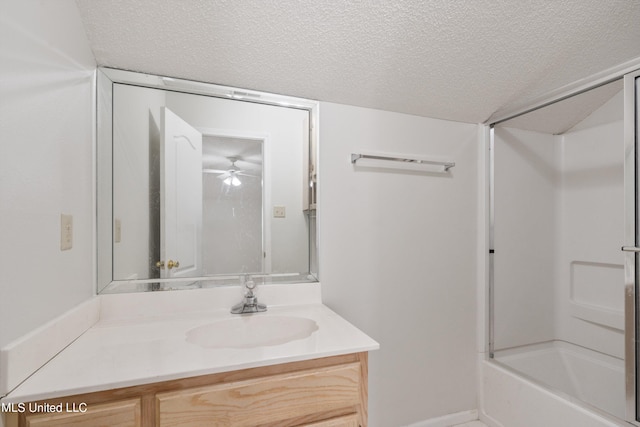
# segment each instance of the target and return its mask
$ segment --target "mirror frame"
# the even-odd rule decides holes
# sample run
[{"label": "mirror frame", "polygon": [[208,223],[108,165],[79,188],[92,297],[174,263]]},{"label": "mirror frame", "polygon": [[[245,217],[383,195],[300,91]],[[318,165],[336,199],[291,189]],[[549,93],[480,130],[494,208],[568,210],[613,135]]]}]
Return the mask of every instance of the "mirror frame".
[{"label": "mirror frame", "polygon": [[[204,281],[227,285],[239,282],[240,274],[232,275],[185,278],[118,280],[113,280],[113,88],[115,83],[235,100],[309,111],[309,149],[304,151],[306,158],[301,160],[309,167],[306,179],[313,179],[314,185],[312,189],[308,181],[303,183],[303,198],[309,217],[317,215],[317,189],[319,133],[319,102],[312,100],[176,78],[159,76],[110,68],[99,67],[97,71],[96,120],[96,232],[96,290],[98,294],[160,290],[159,283],[170,283],[173,289],[188,289],[200,287],[192,284]],[[261,275],[271,283],[292,283],[290,273]],[[318,270],[318,250],[310,251],[309,268]],[[319,280],[317,271],[308,271],[308,279],[301,282],[315,282]],[[317,244],[318,225],[316,220],[315,244]],[[309,233],[309,245],[314,244]],[[311,178],[312,173],[316,179]]]}]

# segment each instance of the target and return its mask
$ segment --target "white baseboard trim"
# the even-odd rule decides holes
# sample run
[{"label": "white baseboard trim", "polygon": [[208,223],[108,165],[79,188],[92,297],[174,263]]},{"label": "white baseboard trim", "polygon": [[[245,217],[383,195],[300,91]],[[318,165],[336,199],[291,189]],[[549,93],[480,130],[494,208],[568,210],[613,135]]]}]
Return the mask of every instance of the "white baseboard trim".
[{"label": "white baseboard trim", "polygon": [[100,310],[100,302],[98,297],[93,297],[29,333],[8,344],[0,350],[0,397],[4,396],[16,387],[98,321]]},{"label": "white baseboard trim", "polygon": [[464,411],[426,420],[411,424],[406,427],[446,427],[455,426],[455,425],[473,421],[478,419],[478,410],[471,410],[469,411]]},{"label": "white baseboard trim", "polygon": [[486,424],[489,427],[505,427],[501,423],[481,410],[480,412],[479,410],[479,420]]}]

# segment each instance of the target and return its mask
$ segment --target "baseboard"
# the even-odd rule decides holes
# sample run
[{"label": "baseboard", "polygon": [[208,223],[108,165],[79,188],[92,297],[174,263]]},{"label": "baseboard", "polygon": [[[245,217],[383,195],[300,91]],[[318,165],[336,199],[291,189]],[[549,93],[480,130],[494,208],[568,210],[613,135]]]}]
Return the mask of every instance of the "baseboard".
[{"label": "baseboard", "polygon": [[446,427],[455,426],[455,425],[473,421],[478,419],[478,410],[471,410],[469,411],[464,411],[426,420],[411,424],[406,427]]},{"label": "baseboard", "polygon": [[487,414],[484,411],[480,410],[478,419],[489,427],[505,427],[500,422]]}]

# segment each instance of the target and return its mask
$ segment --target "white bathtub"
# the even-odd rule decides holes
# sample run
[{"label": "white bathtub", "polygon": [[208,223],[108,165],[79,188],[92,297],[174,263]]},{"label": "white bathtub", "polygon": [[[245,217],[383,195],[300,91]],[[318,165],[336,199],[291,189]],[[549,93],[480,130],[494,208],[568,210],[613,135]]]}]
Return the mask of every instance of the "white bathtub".
[{"label": "white bathtub", "polygon": [[625,391],[624,360],[561,341],[550,341],[511,349],[495,351],[495,360],[508,367],[556,390],[564,392],[624,420],[625,410]]}]

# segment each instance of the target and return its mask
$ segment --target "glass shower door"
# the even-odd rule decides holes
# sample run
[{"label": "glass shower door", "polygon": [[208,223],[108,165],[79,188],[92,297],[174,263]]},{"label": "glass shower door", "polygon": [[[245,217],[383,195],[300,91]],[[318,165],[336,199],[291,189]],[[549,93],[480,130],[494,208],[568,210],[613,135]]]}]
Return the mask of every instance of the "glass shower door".
[{"label": "glass shower door", "polygon": [[[630,329],[625,322],[625,287],[629,282],[628,258],[632,260],[631,271],[635,272],[635,253],[619,251],[623,244],[635,247],[634,231],[630,242],[625,240],[628,176],[627,159],[635,153],[625,143],[625,93],[623,80],[619,79],[528,113],[493,124],[492,134],[491,245],[491,355],[496,362],[521,376],[621,419],[629,418],[625,405],[625,332]],[[635,204],[631,203],[633,223],[635,231]],[[635,180],[632,161],[631,177]]]}]

